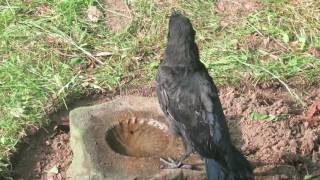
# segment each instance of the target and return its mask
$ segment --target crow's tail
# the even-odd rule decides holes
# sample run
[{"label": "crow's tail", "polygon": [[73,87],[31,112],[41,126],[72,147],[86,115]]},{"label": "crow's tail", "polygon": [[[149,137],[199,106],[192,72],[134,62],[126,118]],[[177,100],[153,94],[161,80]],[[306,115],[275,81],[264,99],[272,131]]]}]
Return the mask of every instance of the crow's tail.
[{"label": "crow's tail", "polygon": [[251,166],[249,162],[242,153],[233,146],[231,145],[229,149],[228,153],[225,154],[224,159],[229,171],[231,171],[236,177],[236,179],[244,179],[249,180],[253,178],[253,171]]},{"label": "crow's tail", "polygon": [[235,180],[235,177],[231,174],[229,174],[227,170],[220,165],[216,160],[212,159],[205,159],[205,166],[207,177],[208,180]]},{"label": "crow's tail", "polygon": [[234,146],[230,146],[230,147],[229,151],[224,154],[224,161],[226,162],[218,162],[217,160],[211,159],[205,159],[205,166],[208,180],[243,180],[251,180],[252,178],[252,168],[249,162]]}]

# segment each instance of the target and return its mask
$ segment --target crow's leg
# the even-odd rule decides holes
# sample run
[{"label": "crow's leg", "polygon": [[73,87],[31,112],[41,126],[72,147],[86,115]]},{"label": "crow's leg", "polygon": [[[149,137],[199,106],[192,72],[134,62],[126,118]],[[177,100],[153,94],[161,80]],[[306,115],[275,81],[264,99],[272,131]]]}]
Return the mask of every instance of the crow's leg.
[{"label": "crow's leg", "polygon": [[173,158],[168,157],[168,159],[160,158],[160,160],[164,165],[161,166],[161,168],[168,169],[182,168],[189,169],[193,169],[193,165],[189,164],[184,164],[183,161],[187,159],[193,152],[186,152],[188,153],[184,153],[178,160],[171,159]]},{"label": "crow's leg", "polygon": [[168,159],[160,158],[160,160],[164,165],[163,164],[161,168],[172,169],[179,168],[192,169],[196,169],[195,167],[196,165],[191,164],[187,164],[183,163],[194,151],[190,143],[182,137],[183,141],[185,152],[178,160],[175,160],[169,157]]}]

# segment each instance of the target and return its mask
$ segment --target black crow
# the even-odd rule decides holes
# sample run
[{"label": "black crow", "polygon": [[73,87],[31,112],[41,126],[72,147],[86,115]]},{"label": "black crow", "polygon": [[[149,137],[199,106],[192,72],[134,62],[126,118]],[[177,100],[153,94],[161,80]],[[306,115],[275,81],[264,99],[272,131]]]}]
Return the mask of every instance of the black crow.
[{"label": "black crow", "polygon": [[176,162],[172,160],[165,162],[171,164],[173,168],[178,168],[182,166],[184,160],[195,151],[199,153],[204,159],[207,176],[209,180],[236,179],[252,179],[252,169],[250,164],[246,158],[232,145],[228,129],[222,107],[220,102],[217,88],[205,67],[200,61],[198,48],[195,42],[195,32],[189,19],[185,17],[178,12],[175,11],[170,15],[167,45],[165,53],[165,59],[159,67],[157,75],[157,94],[160,105],[170,123],[171,128],[175,134],[181,136],[185,146],[185,154]]}]

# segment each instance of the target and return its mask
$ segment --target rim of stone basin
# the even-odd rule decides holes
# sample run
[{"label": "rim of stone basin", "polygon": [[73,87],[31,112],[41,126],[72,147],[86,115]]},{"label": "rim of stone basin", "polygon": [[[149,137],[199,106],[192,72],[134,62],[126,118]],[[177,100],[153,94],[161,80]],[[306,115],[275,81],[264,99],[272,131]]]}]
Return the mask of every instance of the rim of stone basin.
[{"label": "rim of stone basin", "polygon": [[[78,108],[70,112],[70,138],[71,146],[74,155],[72,163],[66,174],[73,179],[97,178],[98,179],[115,179],[150,178],[164,171],[160,167],[160,157],[170,157],[177,158],[183,153],[183,146],[180,140],[168,132],[167,123],[163,114],[159,107],[157,99],[153,98],[131,96],[121,97],[109,102],[93,106]],[[115,147],[110,146],[106,140],[111,131],[120,148],[127,148],[119,153],[119,148],[114,151]],[[134,152],[137,147],[138,153]],[[132,152],[137,153],[131,156]],[[133,135],[130,130],[134,130]],[[128,146],[135,147],[130,149]]]}]

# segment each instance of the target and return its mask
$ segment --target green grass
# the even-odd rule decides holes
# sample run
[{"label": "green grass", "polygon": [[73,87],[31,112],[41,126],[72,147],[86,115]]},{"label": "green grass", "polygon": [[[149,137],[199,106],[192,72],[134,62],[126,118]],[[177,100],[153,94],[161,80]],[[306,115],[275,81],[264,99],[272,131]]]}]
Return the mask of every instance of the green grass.
[{"label": "green grass", "polygon": [[[0,176],[6,176],[10,169],[9,157],[15,150],[15,146],[27,133],[27,128],[45,126],[48,122],[47,113],[67,103],[65,98],[72,95],[79,95],[101,89],[110,90],[119,84],[123,77],[133,77],[136,84],[149,83],[154,80],[156,69],[163,54],[165,46],[168,15],[172,6],[182,11],[191,19],[197,32],[197,40],[201,54],[201,58],[218,84],[235,84],[240,83],[244,80],[250,79],[252,83],[274,79],[281,81],[284,86],[288,86],[287,79],[298,76],[313,84],[319,79],[320,67],[319,59],[309,54],[308,49],[312,47],[320,47],[320,3],[315,0],[301,0],[299,4],[293,4],[288,0],[277,1],[261,0],[262,8],[240,19],[238,23],[224,28],[220,28],[220,21],[224,16],[215,9],[214,1],[201,1],[201,2],[182,0],[173,5],[160,5],[148,0],[127,1],[130,5],[132,20],[131,24],[119,33],[112,33],[102,20],[96,23],[89,21],[86,16],[86,9],[91,5],[95,5],[105,13],[109,12],[100,6],[103,1],[89,0],[38,0],[30,2],[18,0],[2,0],[0,4],[0,157]],[[243,38],[255,32],[260,39],[272,38],[277,40],[285,49],[278,52],[260,47],[254,48],[246,48]],[[95,66],[95,68],[76,68],[80,65],[92,64],[92,54],[98,52],[111,52],[111,56],[99,58],[105,64]],[[39,15],[39,7],[45,5],[50,10]],[[245,45],[239,48],[239,44]]]}]

